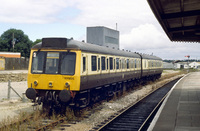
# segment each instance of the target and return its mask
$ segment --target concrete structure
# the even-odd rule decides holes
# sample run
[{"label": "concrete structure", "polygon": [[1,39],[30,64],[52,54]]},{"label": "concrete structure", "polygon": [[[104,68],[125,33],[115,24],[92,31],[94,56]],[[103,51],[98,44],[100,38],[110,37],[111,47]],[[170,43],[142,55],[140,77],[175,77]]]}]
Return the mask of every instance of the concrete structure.
[{"label": "concrete structure", "polygon": [[151,130],[156,131],[199,131],[200,129],[200,81],[199,83],[200,76],[200,72],[192,72],[194,73],[190,73],[180,80],[174,86],[168,94],[167,98],[164,101],[151,124],[148,130],[151,131]]},{"label": "concrete structure", "polygon": [[188,62],[178,62],[180,63],[175,63],[174,65],[175,69],[188,69],[189,67]]},{"label": "concrete structure", "polygon": [[87,27],[87,43],[98,44],[96,45],[105,46],[109,46],[107,47],[118,49],[119,47],[119,31],[107,28],[107,27],[98,26],[96,27]]},{"label": "concrete structure", "polygon": [[163,62],[163,68],[166,69],[174,69],[174,64],[173,63]]},{"label": "concrete structure", "polygon": [[155,16],[165,32],[171,41],[185,41],[196,42],[200,42],[200,32],[199,28],[200,22],[199,13],[200,15],[200,4],[199,0],[147,0]]}]

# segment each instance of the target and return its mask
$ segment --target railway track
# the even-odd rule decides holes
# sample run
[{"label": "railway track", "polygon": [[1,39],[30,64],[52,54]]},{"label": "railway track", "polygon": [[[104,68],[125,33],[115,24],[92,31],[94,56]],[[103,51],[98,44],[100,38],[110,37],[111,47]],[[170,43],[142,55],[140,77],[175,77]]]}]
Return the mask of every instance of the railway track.
[{"label": "railway track", "polygon": [[130,131],[147,130],[150,123],[157,111],[159,107],[163,101],[166,96],[166,95],[173,86],[180,78],[179,78],[175,80],[174,80],[153,92],[148,95],[149,96],[144,97],[138,102],[120,111],[92,129],[92,130],[103,131],[122,131],[127,130],[125,131]]},{"label": "railway track", "polygon": [[[117,113],[106,120],[96,127],[92,128],[95,130],[101,131],[108,130],[132,130],[130,131],[137,130],[144,130],[148,128],[148,124],[151,118],[153,117],[148,114],[153,114],[152,111],[157,109],[154,107],[159,105],[158,103],[160,102],[161,104],[163,98],[165,95],[171,88],[178,79],[175,80],[165,85],[165,87],[159,89],[155,92],[149,95],[138,102],[132,106],[132,105],[128,107],[125,109],[121,110]],[[31,126],[24,126],[27,127],[27,130],[32,130],[36,131],[52,129],[53,128],[57,125],[61,125],[65,126],[65,124],[67,124],[66,126],[69,126],[69,121],[67,122],[65,117],[54,120],[39,120],[40,126],[33,126],[35,125],[31,122],[28,122],[32,124]],[[26,119],[19,123],[27,122],[25,121],[27,121]],[[143,116],[139,115],[142,114],[143,114]],[[20,128],[21,128],[21,126],[17,127]],[[128,120],[128,121],[125,120],[129,119]],[[152,95],[155,94],[157,95]],[[159,99],[157,98],[160,97]],[[20,125],[22,124],[17,124]],[[156,100],[155,98],[156,96]]]}]

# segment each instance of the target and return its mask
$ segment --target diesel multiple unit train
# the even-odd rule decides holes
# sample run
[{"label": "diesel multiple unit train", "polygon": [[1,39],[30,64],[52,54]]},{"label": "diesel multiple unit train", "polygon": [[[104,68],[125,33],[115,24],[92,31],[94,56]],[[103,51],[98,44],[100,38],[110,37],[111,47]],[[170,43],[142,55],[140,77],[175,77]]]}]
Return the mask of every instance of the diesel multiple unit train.
[{"label": "diesel multiple unit train", "polygon": [[38,104],[42,103],[44,108],[59,108],[67,106],[73,106],[81,108],[86,106],[93,102],[110,97],[112,97],[116,93],[122,92],[124,88],[128,88],[139,82],[144,81],[150,79],[156,79],[160,77],[163,70],[162,67],[162,59],[158,57],[152,55],[148,55],[119,50],[102,46],[76,41],[72,39],[62,38],[43,38],[41,42],[32,47],[31,51],[29,67],[28,74],[28,89],[26,90],[26,94],[27,98],[31,99]]}]

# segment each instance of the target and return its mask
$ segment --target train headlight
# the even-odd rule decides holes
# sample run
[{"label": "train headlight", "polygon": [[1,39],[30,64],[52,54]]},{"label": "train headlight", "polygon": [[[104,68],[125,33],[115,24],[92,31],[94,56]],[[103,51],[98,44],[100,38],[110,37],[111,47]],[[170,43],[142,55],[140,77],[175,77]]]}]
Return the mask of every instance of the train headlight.
[{"label": "train headlight", "polygon": [[70,88],[70,84],[67,82],[66,81],[65,86],[66,88]]},{"label": "train headlight", "polygon": [[49,87],[53,87],[53,82],[49,82]]},{"label": "train headlight", "polygon": [[34,85],[37,86],[38,85],[38,81],[34,81]]}]

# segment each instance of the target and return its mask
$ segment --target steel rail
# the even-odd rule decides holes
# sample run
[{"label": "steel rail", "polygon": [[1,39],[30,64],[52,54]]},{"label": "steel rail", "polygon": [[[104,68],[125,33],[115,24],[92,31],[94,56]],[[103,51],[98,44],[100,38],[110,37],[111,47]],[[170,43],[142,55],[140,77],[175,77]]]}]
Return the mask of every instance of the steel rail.
[{"label": "steel rail", "polygon": [[[102,131],[100,130],[105,130],[106,126],[107,126],[112,122],[120,117],[124,114],[129,110],[132,110],[130,109],[135,107],[133,106],[135,106],[143,100],[149,96],[153,93],[157,91],[157,90],[161,88],[162,87],[158,88],[152,91],[146,95],[136,102],[135,102],[131,104],[125,108],[119,111],[113,115],[108,118],[108,119],[103,122],[100,122],[102,123],[96,126],[98,127],[94,127],[93,130]],[[147,117],[137,130],[142,130],[144,127],[146,123],[155,111],[158,109],[159,105],[161,105],[162,101],[164,100],[167,95],[167,94],[164,93],[163,95],[164,95],[158,102],[154,107],[152,111],[151,111]],[[165,87],[168,84],[172,83],[176,81],[177,81],[177,79],[164,85]],[[167,88],[169,88],[173,87],[171,86],[169,87]],[[123,122],[124,126],[126,125]],[[169,91],[168,89],[167,93]],[[120,124],[120,122],[117,123]]]}]

